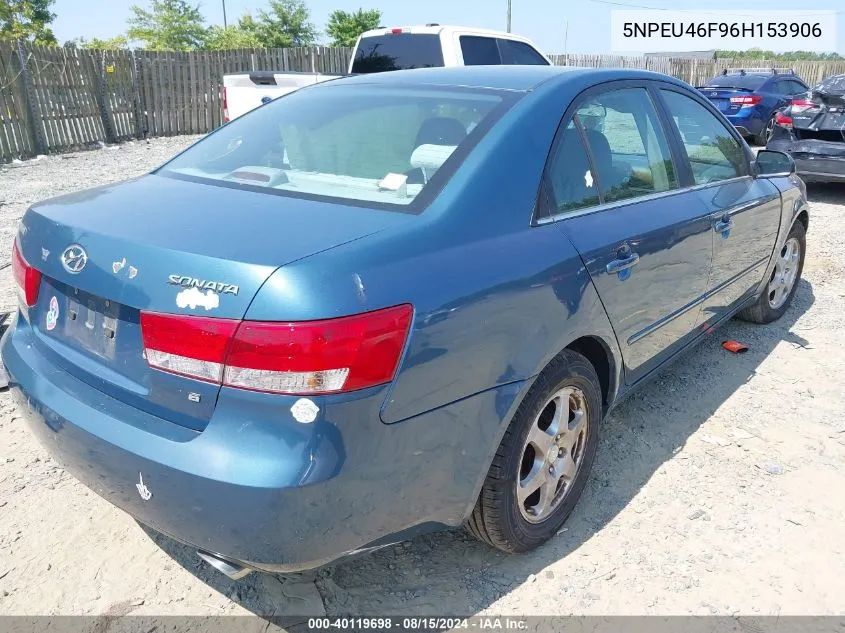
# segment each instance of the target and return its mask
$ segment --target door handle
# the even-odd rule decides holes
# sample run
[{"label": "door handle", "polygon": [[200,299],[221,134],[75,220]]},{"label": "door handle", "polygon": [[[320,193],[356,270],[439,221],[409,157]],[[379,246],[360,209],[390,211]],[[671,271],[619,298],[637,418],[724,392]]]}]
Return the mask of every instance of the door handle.
[{"label": "door handle", "polygon": [[733,220],[729,217],[725,216],[713,222],[713,228],[715,232],[723,234],[723,237],[727,238],[729,236],[725,233],[729,233],[733,227]]},{"label": "door handle", "polygon": [[[630,269],[638,263],[640,258],[638,254],[634,253],[630,253],[627,257],[616,259],[607,264],[606,269],[609,274],[620,274],[620,278],[622,278],[624,273],[630,274]],[[626,274],[624,278],[628,278]]]}]

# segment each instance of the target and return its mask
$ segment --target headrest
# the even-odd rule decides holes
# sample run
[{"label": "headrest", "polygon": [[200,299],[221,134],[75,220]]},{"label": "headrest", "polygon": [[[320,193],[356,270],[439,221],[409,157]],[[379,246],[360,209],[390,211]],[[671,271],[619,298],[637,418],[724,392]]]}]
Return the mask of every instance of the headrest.
[{"label": "headrest", "polygon": [[412,168],[421,168],[427,170],[436,170],[440,168],[456,149],[456,145],[442,145],[424,144],[416,148],[413,152],[410,161]]}]

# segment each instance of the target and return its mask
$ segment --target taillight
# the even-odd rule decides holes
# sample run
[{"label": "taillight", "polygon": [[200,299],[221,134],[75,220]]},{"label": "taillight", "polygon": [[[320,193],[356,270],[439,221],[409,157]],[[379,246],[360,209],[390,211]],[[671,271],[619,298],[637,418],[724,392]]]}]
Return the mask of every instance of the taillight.
[{"label": "taillight", "polygon": [[271,322],[241,321],[190,316],[141,313],[141,324],[146,356],[149,364],[157,369],[242,389],[297,395],[346,392],[390,382],[394,377],[406,340],[413,310],[409,304],[366,313],[327,320],[296,322]]},{"label": "taillight", "polygon": [[811,100],[801,98],[799,99],[793,99],[791,104],[793,111],[797,112],[801,112],[810,109],[819,108],[821,105],[816,103]]},{"label": "taillight", "polygon": [[149,365],[161,370],[219,384],[222,378],[226,354],[231,339],[239,324],[237,320],[141,312],[140,318],[145,354]]},{"label": "taillight", "polygon": [[743,107],[752,106],[758,104],[763,98],[759,95],[751,95],[749,96],[739,96],[731,97],[730,100],[731,103],[740,105]]},{"label": "taillight", "polygon": [[222,89],[222,98],[223,116],[223,120],[226,124],[230,121],[229,114],[227,98],[227,88],[224,86]]},{"label": "taillight", "polygon": [[781,113],[776,113],[775,123],[778,125],[790,129],[792,128],[793,122],[792,118]]},{"label": "taillight", "polygon": [[30,266],[21,254],[16,239],[13,246],[12,259],[12,264],[13,274],[19,289],[19,298],[24,305],[31,307],[37,303],[41,278],[41,272]]}]

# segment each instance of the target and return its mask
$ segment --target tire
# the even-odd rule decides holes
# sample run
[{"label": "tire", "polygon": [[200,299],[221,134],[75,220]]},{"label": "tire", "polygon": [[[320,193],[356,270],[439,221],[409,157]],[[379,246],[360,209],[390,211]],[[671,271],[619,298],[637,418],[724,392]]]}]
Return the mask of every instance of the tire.
[{"label": "tire", "polygon": [[[785,313],[791,304],[798,287],[802,274],[806,250],[806,231],[801,221],[796,221],[790,231],[784,244],[779,252],[774,255],[778,261],[766,286],[757,301],[752,305],[739,312],[737,316],[743,320],[760,324],[767,324],[777,320]],[[784,259],[790,245],[797,245],[800,251],[794,259],[792,268],[788,267]],[[782,288],[782,284],[777,284],[776,279],[780,274],[786,274],[791,280],[789,288],[781,290],[781,294],[774,293],[773,288],[777,287]]]},{"label": "tire", "polygon": [[753,139],[756,145],[765,147],[770,139],[776,120],[776,114],[772,114],[762,128],[759,134],[755,135]]},{"label": "tire", "polygon": [[[467,523],[468,532],[491,546],[507,553],[520,553],[534,549],[554,536],[574,509],[588,479],[594,461],[602,412],[601,387],[594,368],[585,357],[573,351],[564,350],[541,373],[524,398],[503,437],[492,462],[473,511]],[[538,477],[552,483],[527,497],[524,492],[532,488],[521,484],[541,481],[532,477]],[[548,449],[542,457],[536,447],[548,442]],[[543,505],[543,490],[556,492],[546,497],[551,503]],[[541,441],[536,445],[528,440],[530,434]],[[566,413],[557,419],[555,412]],[[585,431],[581,434],[582,423]]]}]

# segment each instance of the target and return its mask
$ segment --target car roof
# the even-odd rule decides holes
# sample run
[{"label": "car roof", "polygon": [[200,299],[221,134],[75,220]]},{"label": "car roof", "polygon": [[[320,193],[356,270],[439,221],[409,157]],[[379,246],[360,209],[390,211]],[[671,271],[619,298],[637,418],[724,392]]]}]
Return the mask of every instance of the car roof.
[{"label": "car roof", "polygon": [[457,32],[476,35],[483,35],[508,39],[512,39],[529,42],[528,38],[511,33],[500,31],[475,27],[465,27],[456,25],[440,24],[429,24],[425,25],[410,25],[390,27],[381,27],[364,32],[361,36],[363,38],[393,34],[396,30],[400,30],[404,33],[419,34],[431,34],[438,35],[444,33]]},{"label": "car roof", "polygon": [[653,72],[633,69],[608,69],[565,66],[519,65],[497,65],[495,66],[468,66],[446,67],[401,70],[379,73],[353,75],[329,82],[324,82],[314,87],[336,84],[380,84],[484,88],[498,90],[528,92],[549,81],[565,81],[569,78],[581,77],[594,74],[597,81],[609,81],[617,79],[657,79],[682,84],[682,82],[668,76]]}]

